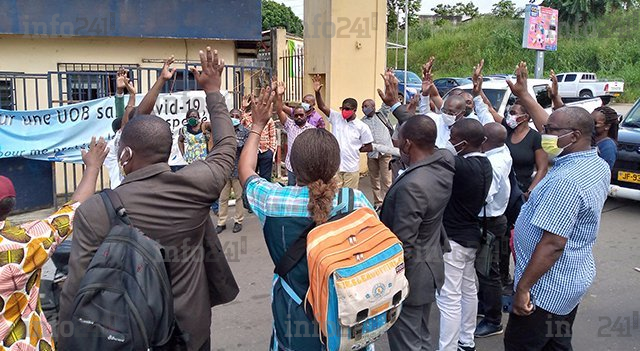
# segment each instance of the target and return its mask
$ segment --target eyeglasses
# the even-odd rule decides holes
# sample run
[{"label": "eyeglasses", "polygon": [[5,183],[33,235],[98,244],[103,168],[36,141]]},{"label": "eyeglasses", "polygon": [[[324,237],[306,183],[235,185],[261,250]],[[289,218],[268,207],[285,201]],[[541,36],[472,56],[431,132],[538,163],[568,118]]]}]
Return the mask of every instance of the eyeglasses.
[{"label": "eyeglasses", "polygon": [[550,133],[548,132],[567,130],[575,130],[574,128],[560,127],[551,127],[548,125],[544,125],[543,128],[543,132],[546,134]]},{"label": "eyeglasses", "polygon": [[441,109],[441,112],[448,115],[456,116],[462,112],[458,112],[456,113],[450,110],[446,109],[442,108],[444,109]]},{"label": "eyeglasses", "polygon": [[348,111],[355,110],[349,107],[340,107],[341,110],[346,110]]},{"label": "eyeglasses", "polygon": [[305,115],[304,113],[300,114],[302,113],[300,113],[294,114],[294,117],[304,117]]}]

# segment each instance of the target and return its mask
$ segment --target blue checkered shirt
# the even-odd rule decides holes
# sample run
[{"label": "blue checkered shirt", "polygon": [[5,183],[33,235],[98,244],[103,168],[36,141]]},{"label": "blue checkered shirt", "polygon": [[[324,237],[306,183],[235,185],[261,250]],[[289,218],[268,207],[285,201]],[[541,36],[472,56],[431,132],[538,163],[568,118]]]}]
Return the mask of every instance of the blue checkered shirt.
[{"label": "blue checkered shirt", "polygon": [[515,280],[516,287],[532,257],[537,245],[540,241],[544,231],[567,238],[567,242],[563,253],[556,263],[535,284],[530,291],[537,306],[549,312],[559,315],[567,315],[578,305],[592,283],[596,272],[592,249],[598,233],[603,206],[608,194],[610,179],[610,171],[606,162],[599,158],[595,150],[590,150],[559,157],[547,175],[534,189],[529,199],[522,208],[515,226],[514,248],[516,257]]},{"label": "blue checkered shirt", "polygon": [[[309,192],[307,187],[289,186],[284,187],[276,183],[272,183],[260,177],[254,176],[247,181],[245,188],[246,197],[253,211],[263,225],[267,217],[306,217],[310,219],[311,215],[308,210]],[[373,207],[361,191],[355,190],[354,208]],[[338,212],[338,194],[334,198],[332,215]]]}]

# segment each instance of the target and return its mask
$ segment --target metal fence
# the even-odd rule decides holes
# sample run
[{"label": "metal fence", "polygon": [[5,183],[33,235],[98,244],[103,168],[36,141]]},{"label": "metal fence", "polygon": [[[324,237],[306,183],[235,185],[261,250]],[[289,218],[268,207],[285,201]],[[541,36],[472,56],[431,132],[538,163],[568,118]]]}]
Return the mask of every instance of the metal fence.
[{"label": "metal fence", "polygon": [[304,52],[303,48],[285,51],[280,59],[282,59],[283,77],[278,77],[278,79],[284,81],[286,88],[284,98],[285,101],[290,101],[301,102],[304,95],[304,88],[303,84],[304,80]]},{"label": "metal fence", "polygon": [[[40,74],[34,74],[19,72],[0,72],[0,109],[11,110],[35,110],[56,107],[115,95],[117,70],[121,67],[128,69],[128,75],[139,93],[145,93],[155,84],[161,68],[141,67],[135,64],[123,65],[103,64],[63,63],[58,65],[58,70]],[[259,93],[260,88],[270,85],[272,68],[235,65],[227,65],[223,73],[222,89],[228,91],[233,97],[234,108],[240,107],[243,96]],[[52,163],[55,202],[68,201],[82,177],[85,165],[68,163]],[[184,62],[176,71],[173,79],[165,83],[160,92],[164,93],[195,90],[199,89],[194,77],[189,68],[194,66],[199,67],[199,63]],[[110,185],[103,168],[98,183],[97,190],[101,190]]]}]

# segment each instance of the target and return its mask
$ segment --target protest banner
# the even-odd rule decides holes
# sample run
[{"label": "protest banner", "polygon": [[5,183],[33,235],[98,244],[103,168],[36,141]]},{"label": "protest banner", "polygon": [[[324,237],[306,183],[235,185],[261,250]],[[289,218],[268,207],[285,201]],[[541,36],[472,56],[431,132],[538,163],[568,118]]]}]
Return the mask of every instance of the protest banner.
[{"label": "protest banner", "polygon": [[[116,118],[114,96],[38,111],[24,111],[0,110],[0,158],[21,157],[38,160],[62,162],[82,163],[80,150],[86,147],[92,136],[103,137],[108,140],[113,138],[112,122]],[[209,116],[206,107],[204,91],[186,91],[169,94],[161,94],[156,101],[153,114],[164,119],[170,125],[174,138],[169,165],[180,165],[185,164],[177,147],[178,130],[184,126],[186,113],[190,108],[198,109],[202,120],[208,120]],[[223,90],[229,109],[233,108],[232,96]],[[144,95],[136,95],[136,105],[142,101]],[[128,101],[127,95],[124,102]]]}]

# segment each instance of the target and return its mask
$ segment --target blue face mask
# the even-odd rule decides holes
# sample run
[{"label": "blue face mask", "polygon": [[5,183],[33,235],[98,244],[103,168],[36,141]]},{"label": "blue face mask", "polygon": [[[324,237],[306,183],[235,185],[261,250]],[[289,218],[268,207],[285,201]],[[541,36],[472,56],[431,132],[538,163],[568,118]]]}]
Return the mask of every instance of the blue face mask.
[{"label": "blue face mask", "polygon": [[376,111],[374,109],[369,107],[366,107],[362,109],[363,113],[367,116],[368,116],[372,113]]}]

